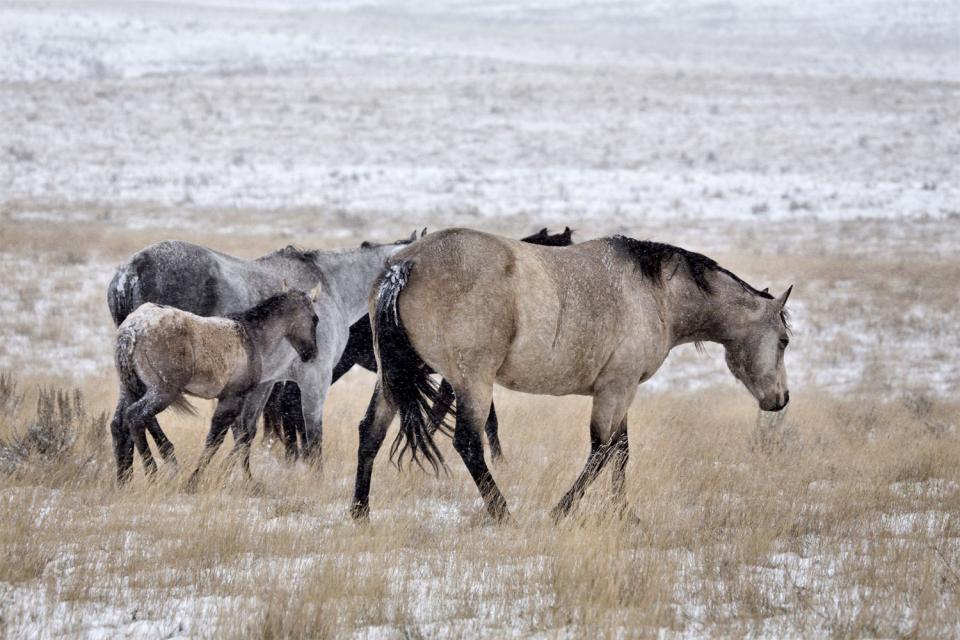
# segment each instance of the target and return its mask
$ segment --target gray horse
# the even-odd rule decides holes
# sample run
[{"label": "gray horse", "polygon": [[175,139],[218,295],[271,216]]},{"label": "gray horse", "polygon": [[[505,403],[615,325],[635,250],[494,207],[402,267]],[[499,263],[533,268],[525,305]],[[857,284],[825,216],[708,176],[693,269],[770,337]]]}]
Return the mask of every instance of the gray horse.
[{"label": "gray horse", "polygon": [[[187,242],[165,241],[149,246],[133,255],[119,267],[109,286],[108,303],[114,322],[119,326],[134,309],[146,302],[167,305],[201,316],[228,316],[246,309],[287,287],[308,291],[322,284],[322,292],[316,305],[319,321],[317,328],[318,355],[309,362],[302,362],[290,351],[284,354],[287,369],[279,379],[292,380],[305,390],[301,399],[305,425],[305,456],[318,463],[321,457],[323,405],[331,382],[331,374],[347,343],[350,326],[367,314],[367,293],[387,258],[417,238],[415,232],[410,238],[393,244],[377,245],[366,243],[360,248],[329,251],[304,251],[291,246],[253,260],[245,260]],[[248,394],[241,419],[257,421],[273,383],[259,386]],[[175,462],[173,447],[153,416],[145,424],[165,461]],[[239,434],[247,431],[241,424]],[[275,367],[285,363],[270,363]]]},{"label": "gray horse", "polygon": [[790,289],[778,298],[754,288],[707,257],[669,245],[616,236],[561,248],[543,247],[466,229],[453,229],[434,234],[392,257],[371,293],[370,314],[379,369],[376,399],[361,424],[353,516],[367,517],[372,463],[393,417],[399,410],[401,430],[391,452],[411,452],[414,460],[440,465],[443,459],[432,438],[438,389],[427,373],[434,370],[453,385],[457,405],[453,444],[474,480],[491,516],[498,520],[509,517],[507,505],[484,460],[481,432],[489,411],[494,382],[521,392],[556,395],[590,395],[593,401],[590,429],[591,450],[582,472],[552,512],[556,519],[570,512],[602,468],[613,459],[613,503],[625,514],[624,472],[628,454],[627,413],[638,385],[654,375],[675,345],[703,341],[719,342],[725,348],[728,367],[766,411],[779,411],[789,402],[783,355],[789,340],[785,308]]},{"label": "gray horse", "polygon": [[[292,350],[303,363],[316,357],[318,317],[314,308],[319,292],[290,291],[274,295],[245,311],[228,318],[199,316],[176,308],[146,303],[127,316],[116,332],[115,359],[120,388],[117,408],[111,426],[117,464],[118,483],[129,480],[134,443],[141,455],[147,476],[157,471],[145,437],[146,421],[170,406],[191,410],[183,394],[218,400],[206,446],[193,480],[208,463],[223,440],[226,430],[240,413],[245,395],[257,385],[274,381],[288,368],[279,352]],[[236,441],[233,458],[240,455],[249,478],[249,450],[254,431],[240,433]]]}]

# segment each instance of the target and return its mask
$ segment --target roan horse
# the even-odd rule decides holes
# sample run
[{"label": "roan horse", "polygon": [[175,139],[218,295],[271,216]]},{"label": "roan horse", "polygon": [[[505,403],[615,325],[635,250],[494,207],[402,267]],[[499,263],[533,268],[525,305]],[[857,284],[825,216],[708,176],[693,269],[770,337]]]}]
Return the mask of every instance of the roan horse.
[{"label": "roan horse", "polygon": [[[283,440],[288,459],[296,459],[298,452],[297,438],[304,442],[303,418],[300,409],[300,391],[295,382],[276,384],[263,410],[265,439],[274,438]],[[349,339],[340,359],[334,368],[331,383],[333,384],[356,364],[375,373],[377,368],[369,319],[366,315],[350,327]],[[562,233],[550,234],[547,228],[543,228],[538,232],[521,239],[525,242],[547,246],[569,246],[572,242],[572,230],[567,226]],[[495,462],[503,456],[498,434],[498,423],[495,408],[491,402],[490,414],[485,424],[485,430],[492,458]],[[454,402],[453,388],[444,380],[440,387],[440,406],[449,406]]]},{"label": "roan horse", "polygon": [[[323,405],[331,380],[331,373],[347,343],[350,326],[367,315],[367,297],[371,284],[382,270],[385,259],[417,238],[415,232],[410,238],[393,244],[377,245],[366,243],[361,248],[330,251],[304,251],[291,246],[253,260],[242,259],[186,242],[166,241],[151,245],[133,255],[117,269],[108,289],[108,304],[115,324],[119,326],[134,309],[147,302],[170,306],[202,316],[226,316],[239,312],[284,289],[284,285],[307,292],[322,282],[323,290],[315,308],[319,316],[318,335],[318,355],[309,364],[290,359],[290,369],[283,378],[295,381],[308,392],[302,395],[302,413],[305,417],[305,452],[313,461],[320,461]],[[161,429],[155,417],[149,417],[147,427],[165,461],[175,462],[173,447]],[[256,420],[273,385],[266,385],[250,392],[248,400]]]},{"label": "roan horse", "polygon": [[[117,464],[118,483],[123,484],[130,478],[134,443],[141,456],[147,476],[157,471],[145,436],[147,421],[169,406],[191,410],[183,394],[218,400],[203,454],[193,477],[194,482],[224,439],[226,431],[242,413],[245,396],[256,386],[276,380],[289,368],[278,352],[292,348],[304,363],[317,356],[317,316],[314,306],[319,291],[308,295],[299,290],[274,295],[245,311],[228,318],[199,316],[175,308],[146,303],[128,315],[116,332],[115,362],[120,384],[118,404],[111,425]],[[240,456],[249,478],[249,449],[256,427],[242,421],[231,458]]]},{"label": "roan horse", "polygon": [[652,377],[675,345],[709,340],[724,345],[728,367],[766,411],[779,411],[790,401],[783,356],[788,340],[785,307],[790,289],[778,298],[757,290],[709,258],[674,246],[615,236],[562,248],[541,247],[471,230],[455,229],[437,233],[393,256],[371,293],[370,306],[379,370],[376,400],[360,425],[357,478],[352,513],[356,519],[368,516],[372,464],[394,414],[400,413],[401,428],[390,454],[410,452],[414,461],[443,465],[442,455],[432,440],[436,386],[426,373],[432,369],[449,381],[455,391],[457,406],[453,443],[478,487],[490,515],[498,521],[509,517],[507,505],[484,460],[480,431],[489,411],[493,383],[524,392],[555,395],[592,395],[593,402],[590,426],[591,449],[584,469],[551,513],[557,519],[571,511],[600,470],[613,458],[613,504],[625,515],[625,466],[628,458],[627,413],[638,384]]}]

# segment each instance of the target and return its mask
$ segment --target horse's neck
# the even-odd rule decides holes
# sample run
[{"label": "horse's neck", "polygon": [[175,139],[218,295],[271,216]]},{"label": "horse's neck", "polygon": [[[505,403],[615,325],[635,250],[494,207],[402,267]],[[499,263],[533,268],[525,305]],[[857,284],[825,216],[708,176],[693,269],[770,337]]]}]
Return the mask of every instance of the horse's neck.
[{"label": "horse's neck", "polygon": [[286,319],[282,314],[275,314],[257,323],[244,323],[244,327],[255,351],[261,360],[269,359],[285,338],[287,328]]},{"label": "horse's neck", "polygon": [[708,293],[702,290],[688,277],[672,279],[667,288],[667,303],[669,307],[670,329],[671,341],[674,346],[692,342],[711,342],[724,343],[731,333],[730,323],[735,320],[730,312],[738,303],[738,298],[748,296],[734,281],[724,274],[716,274],[711,281],[712,291]]},{"label": "horse's neck", "polygon": [[369,293],[375,279],[383,269],[386,259],[401,249],[404,245],[387,245],[376,247],[352,249],[318,254],[314,262],[324,275],[324,286],[330,289],[322,292],[337,300],[344,314],[351,324],[362,317],[367,311]]}]

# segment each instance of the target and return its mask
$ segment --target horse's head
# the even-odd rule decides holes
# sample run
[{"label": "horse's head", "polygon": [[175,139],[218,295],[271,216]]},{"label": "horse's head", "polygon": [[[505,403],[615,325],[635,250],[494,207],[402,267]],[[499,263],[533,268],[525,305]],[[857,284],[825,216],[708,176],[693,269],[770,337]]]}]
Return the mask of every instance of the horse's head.
[{"label": "horse's head", "polygon": [[759,403],[760,409],[766,411],[780,411],[790,402],[784,358],[784,354],[789,341],[785,304],[792,290],[792,285],[778,298],[760,298],[760,306],[755,309],[740,309],[744,316],[743,321],[738,323],[729,340],[725,342],[726,362],[733,375],[742,382]]},{"label": "horse's head", "polygon": [[521,239],[524,242],[547,246],[557,246],[561,247],[573,244],[572,239],[573,230],[568,227],[565,228],[564,232],[556,234],[550,234],[546,227],[536,233]]},{"label": "horse's head", "polygon": [[295,349],[302,361],[307,362],[316,357],[318,351],[317,340],[317,331],[318,317],[314,307],[320,293],[320,284],[308,294],[298,290],[289,292],[290,315],[285,336],[291,345]]},{"label": "horse's head", "polygon": [[[362,248],[373,248],[385,246],[401,246],[410,244],[418,239],[418,233],[415,229],[409,237],[402,238],[392,243],[375,243],[368,241],[363,241],[360,246]],[[420,239],[427,234],[427,229],[423,228],[419,234]]]}]

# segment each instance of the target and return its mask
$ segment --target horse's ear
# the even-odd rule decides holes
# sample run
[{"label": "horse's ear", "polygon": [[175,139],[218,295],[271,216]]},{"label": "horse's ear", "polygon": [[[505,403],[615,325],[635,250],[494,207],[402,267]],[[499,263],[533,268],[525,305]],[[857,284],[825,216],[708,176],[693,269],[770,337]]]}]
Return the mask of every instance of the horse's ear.
[{"label": "horse's ear", "polygon": [[408,242],[412,243],[413,242],[417,239],[417,232],[418,231],[414,230],[411,235],[408,241]]},{"label": "horse's ear", "polygon": [[318,283],[308,294],[312,302],[315,303],[318,301],[322,290],[322,283]]},{"label": "horse's ear", "polygon": [[427,227],[424,227],[421,232],[420,237],[422,238],[426,236],[427,234]]},{"label": "horse's ear", "polygon": [[778,306],[782,309],[785,305],[790,296],[792,291],[793,285],[790,285],[786,291],[777,299]]},{"label": "horse's ear", "polygon": [[760,293],[769,294],[769,288],[764,288]]},{"label": "horse's ear", "polygon": [[535,235],[542,237],[546,237],[548,234],[548,228],[544,227]]},{"label": "horse's ear", "polygon": [[566,226],[562,236],[566,237],[568,239],[572,236],[573,230],[568,226]]}]

